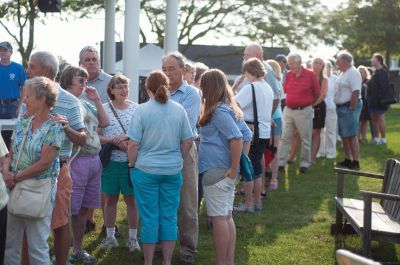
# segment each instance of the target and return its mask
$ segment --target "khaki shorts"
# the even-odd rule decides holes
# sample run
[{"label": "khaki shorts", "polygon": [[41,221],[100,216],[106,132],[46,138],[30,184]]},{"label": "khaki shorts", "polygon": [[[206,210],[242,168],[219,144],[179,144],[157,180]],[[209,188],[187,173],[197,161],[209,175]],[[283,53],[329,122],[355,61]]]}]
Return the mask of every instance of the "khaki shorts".
[{"label": "khaki shorts", "polygon": [[234,193],[234,189],[236,184],[236,180],[229,178],[225,178],[212,185],[203,185],[204,198],[205,198],[206,202],[207,216],[228,216],[229,211],[233,210]]},{"label": "khaki shorts", "polygon": [[69,217],[70,211],[70,206],[72,190],[72,179],[70,173],[69,166],[68,164],[64,164],[61,169],[58,177],[56,197],[55,205],[52,214],[51,227],[53,230],[64,226],[68,224]]}]

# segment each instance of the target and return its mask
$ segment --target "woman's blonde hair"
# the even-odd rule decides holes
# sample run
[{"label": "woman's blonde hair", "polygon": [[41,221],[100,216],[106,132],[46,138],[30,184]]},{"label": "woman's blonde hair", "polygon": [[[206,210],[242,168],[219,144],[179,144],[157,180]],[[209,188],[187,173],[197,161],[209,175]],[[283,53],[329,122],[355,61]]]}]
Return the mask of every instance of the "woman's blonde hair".
[{"label": "woman's blonde hair", "polygon": [[57,93],[57,89],[54,81],[46,77],[40,76],[27,80],[24,85],[25,89],[28,89],[34,92],[36,100],[37,99],[39,99],[43,97],[45,98],[45,103],[48,108],[51,108],[55,106],[56,102]]},{"label": "woman's blonde hair", "polygon": [[278,62],[274,60],[271,59],[266,61],[271,67],[277,80],[281,81],[282,77],[281,70],[281,68]]},{"label": "woman's blonde hair", "polygon": [[363,70],[366,74],[366,79],[369,80],[371,76],[369,71],[367,67],[363,65],[360,65],[357,67],[358,71]]},{"label": "woman's blonde hair", "polygon": [[202,93],[202,104],[200,117],[198,122],[201,127],[209,123],[215,110],[220,102],[225,103],[230,106],[238,119],[242,119],[243,114],[233,97],[233,93],[232,89],[229,85],[227,79],[225,75],[221,70],[217,69],[211,69],[203,73],[201,80],[200,86]]}]

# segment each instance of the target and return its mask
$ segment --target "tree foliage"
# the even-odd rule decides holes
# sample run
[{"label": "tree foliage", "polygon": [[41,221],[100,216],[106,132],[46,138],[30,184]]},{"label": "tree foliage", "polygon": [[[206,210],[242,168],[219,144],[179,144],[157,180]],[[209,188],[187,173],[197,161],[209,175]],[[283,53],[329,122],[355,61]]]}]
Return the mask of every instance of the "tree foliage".
[{"label": "tree foliage", "polygon": [[[26,67],[31,53],[33,48],[34,42],[34,37],[35,21],[38,15],[37,0],[19,0],[15,1],[11,1],[6,3],[0,4],[0,24],[7,32],[17,43],[18,47],[18,51],[20,52],[23,62],[24,67]],[[18,31],[14,32],[11,30],[10,23],[17,25]]]},{"label": "tree foliage", "polygon": [[349,0],[348,4],[342,6],[330,15],[325,26],[327,34],[325,40],[328,43],[337,45],[352,52],[354,56],[364,58],[372,56],[373,53],[378,52],[384,53],[388,62],[393,54],[400,54],[400,46],[397,44],[400,39],[400,0]]},{"label": "tree foliage", "polygon": [[321,29],[321,21],[325,14],[324,7],[319,0],[254,0],[249,2],[240,10],[238,10],[240,20],[236,20],[236,28],[235,35],[244,36],[248,38],[273,47],[278,45],[283,46],[293,45],[301,49],[307,49],[310,45],[314,45],[318,40],[319,33]]}]

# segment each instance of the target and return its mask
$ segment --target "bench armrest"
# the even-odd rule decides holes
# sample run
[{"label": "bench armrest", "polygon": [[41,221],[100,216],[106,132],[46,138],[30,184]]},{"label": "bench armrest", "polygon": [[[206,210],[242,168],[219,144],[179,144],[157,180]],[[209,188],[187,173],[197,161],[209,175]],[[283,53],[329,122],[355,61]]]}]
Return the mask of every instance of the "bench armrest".
[{"label": "bench armrest", "polygon": [[400,196],[398,195],[391,194],[385,193],[376,192],[361,190],[360,193],[362,196],[366,197],[382,199],[387,200],[400,201]]},{"label": "bench armrest", "polygon": [[382,179],[384,178],[384,175],[380,174],[373,173],[360,171],[352,170],[348,169],[340,168],[335,167],[334,170],[336,173],[355,176],[360,176],[373,178]]},{"label": "bench armrest", "polygon": [[371,178],[384,179],[383,175],[373,173],[358,171],[335,167],[334,170],[337,174],[337,191],[336,195],[339,199],[344,197],[344,177],[345,175],[356,176],[369,177]]}]

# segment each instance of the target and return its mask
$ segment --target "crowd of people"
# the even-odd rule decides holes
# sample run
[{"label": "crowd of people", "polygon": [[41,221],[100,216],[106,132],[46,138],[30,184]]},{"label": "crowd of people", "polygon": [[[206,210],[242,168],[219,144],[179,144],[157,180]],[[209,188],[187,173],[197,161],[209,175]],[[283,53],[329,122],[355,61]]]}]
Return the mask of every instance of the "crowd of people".
[{"label": "crowd of people", "polygon": [[[368,120],[372,129],[372,144],[386,144],[384,114],[388,107],[382,100],[389,91],[388,71],[380,54],[373,54],[370,68],[362,66],[355,68],[352,55],[345,51],[339,52],[335,61],[339,76],[334,75],[334,62],[317,57],[306,68],[299,54],[279,55],[264,62],[263,48],[257,43],[250,43],[244,50],[242,72],[230,86],[225,73],[217,69],[209,69],[204,64],[187,62],[180,52],[167,53],[162,59],[162,69],[151,72],[146,79],[145,87],[149,100],[141,105],[129,100],[129,79],[120,73],[111,76],[101,70],[99,52],[92,46],[83,47],[79,55],[79,66],[67,66],[58,77],[59,63],[55,55],[46,51],[35,52],[30,57],[26,73],[20,65],[10,60],[13,50],[10,42],[0,42],[0,119],[17,118],[12,134],[5,132],[0,139],[0,159],[3,177],[0,182],[0,264],[50,264],[48,238],[53,230],[54,264],[65,264],[78,262],[95,263],[97,259],[83,248],[84,235],[95,230],[94,210],[100,208],[102,212],[104,240],[99,249],[107,250],[118,246],[122,236],[116,224],[119,195],[123,194],[128,225],[126,245],[129,252],[141,251],[142,245],[145,264],[152,264],[155,252],[162,253],[163,264],[170,264],[176,241],[180,241],[179,264],[194,264],[196,256],[199,234],[198,214],[203,197],[213,233],[215,264],[235,264],[236,229],[232,211],[250,214],[264,210],[262,203],[267,189],[277,189],[279,171],[285,170],[286,164],[295,162],[297,155],[297,147],[301,145],[299,173],[306,174],[319,157],[336,158],[336,143],[338,138],[342,142],[345,159],[336,165],[356,170],[360,168],[360,143],[365,143]],[[18,213],[17,192],[29,199],[40,194],[48,203],[36,213]],[[250,159],[254,174],[243,176],[242,189],[235,190],[241,178],[240,165],[246,158]],[[243,203],[234,206],[235,195],[244,194]],[[266,150],[277,150],[277,155],[267,160]],[[32,188],[21,188],[29,180],[35,184]],[[40,206],[32,203],[29,207],[35,209]],[[269,183],[265,177],[268,172],[270,176]]]}]

